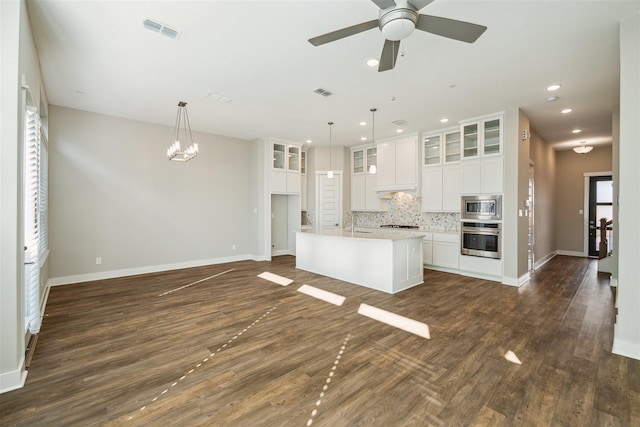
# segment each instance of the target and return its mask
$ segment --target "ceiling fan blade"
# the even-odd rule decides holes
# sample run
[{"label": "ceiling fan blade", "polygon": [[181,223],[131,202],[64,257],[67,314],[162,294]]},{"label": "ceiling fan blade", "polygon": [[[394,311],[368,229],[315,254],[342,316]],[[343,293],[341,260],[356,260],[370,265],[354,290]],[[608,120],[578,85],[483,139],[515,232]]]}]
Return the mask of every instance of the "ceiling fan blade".
[{"label": "ceiling fan blade", "polygon": [[435,0],[409,0],[409,3],[417,9],[415,10],[419,10],[425,7],[434,1]]},{"label": "ceiling fan blade", "polygon": [[387,8],[396,6],[396,4],[394,0],[372,0],[372,2],[376,4],[380,9],[385,9]]},{"label": "ceiling fan blade", "polygon": [[394,68],[395,66],[399,50],[400,41],[385,40],[385,42],[379,63],[378,72],[386,71]]},{"label": "ceiling fan blade", "polygon": [[321,35],[308,40],[312,45],[317,46],[321,45],[341,39],[350,36],[372,29],[378,27],[378,19],[365,22],[348,27]]},{"label": "ceiling fan blade", "polygon": [[487,27],[480,25],[446,18],[420,14],[416,28],[423,31],[449,38],[469,43],[473,43],[483,34]]}]

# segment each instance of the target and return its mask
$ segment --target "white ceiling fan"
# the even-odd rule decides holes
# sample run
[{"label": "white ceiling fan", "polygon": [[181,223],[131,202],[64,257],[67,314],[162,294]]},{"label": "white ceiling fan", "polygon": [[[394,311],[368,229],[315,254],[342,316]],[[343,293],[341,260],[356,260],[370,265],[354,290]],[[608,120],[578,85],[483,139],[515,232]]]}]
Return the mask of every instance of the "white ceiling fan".
[{"label": "white ceiling fan", "polygon": [[435,0],[372,0],[380,9],[379,18],[334,31],[309,39],[310,43],[315,46],[322,45],[378,27],[384,36],[385,40],[378,67],[379,72],[393,69],[395,66],[401,40],[407,38],[416,29],[449,38],[469,43],[473,43],[483,34],[487,27],[462,21],[428,15],[421,14],[417,12]]}]

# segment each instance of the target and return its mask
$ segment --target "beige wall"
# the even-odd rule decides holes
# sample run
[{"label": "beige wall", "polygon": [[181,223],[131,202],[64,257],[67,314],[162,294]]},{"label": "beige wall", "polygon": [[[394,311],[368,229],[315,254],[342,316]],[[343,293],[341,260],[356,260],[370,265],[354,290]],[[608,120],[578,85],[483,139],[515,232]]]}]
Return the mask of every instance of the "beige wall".
[{"label": "beige wall", "polygon": [[556,247],[558,251],[576,255],[584,253],[584,215],[578,212],[584,209],[585,200],[584,173],[608,172],[612,171],[612,146],[596,146],[589,154],[578,154],[570,150],[556,152]]},{"label": "beige wall", "polygon": [[[56,106],[50,106],[50,241],[51,255],[50,274],[54,284],[99,278],[104,274],[108,277],[173,268],[183,263],[195,265],[251,256],[254,237],[250,235],[256,202],[250,198],[256,193],[252,189],[250,158],[251,142],[195,132],[194,137],[200,148],[199,157],[187,163],[169,162],[165,155],[173,132],[171,127],[124,119]],[[96,265],[96,257],[102,257],[102,265]]]},{"label": "beige wall", "polygon": [[537,267],[541,262],[545,262],[555,255],[556,247],[556,225],[555,206],[556,200],[555,196],[556,190],[556,159],[555,152],[551,146],[534,131],[531,131],[530,157],[534,165],[534,261]]}]

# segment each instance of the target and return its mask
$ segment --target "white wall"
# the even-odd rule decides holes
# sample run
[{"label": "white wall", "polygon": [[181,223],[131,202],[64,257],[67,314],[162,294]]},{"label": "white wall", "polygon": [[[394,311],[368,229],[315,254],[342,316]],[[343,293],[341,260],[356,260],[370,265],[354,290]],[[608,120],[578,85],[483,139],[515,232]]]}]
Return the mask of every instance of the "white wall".
[{"label": "white wall", "polygon": [[20,2],[16,1],[0,1],[0,53],[2,60],[0,80],[0,304],[0,329],[2,345],[0,347],[0,392],[9,390],[22,386],[26,376],[23,366],[24,341],[23,282],[21,271],[22,257],[18,249],[21,241],[21,231],[19,193],[20,179],[20,150],[18,125],[19,121],[19,61]]},{"label": "white wall", "polygon": [[[172,127],[124,119],[51,105],[49,116],[50,136],[50,237],[51,259],[50,276],[53,284],[66,283],[195,265],[250,258],[254,247],[250,231],[254,226],[256,201],[251,199],[256,195],[251,178],[251,142],[194,132],[194,140],[200,145],[199,157],[185,163],[167,161],[165,152],[172,139]],[[102,257],[102,265],[96,265],[96,257]]]},{"label": "white wall", "polygon": [[[0,72],[0,239],[0,393],[21,386],[26,378],[26,372],[23,367],[25,346],[24,299],[24,229],[22,219],[23,134],[22,129],[23,93],[21,83],[23,75],[30,88],[33,107],[47,106],[46,93],[42,80],[37,52],[33,40],[26,5],[23,0],[1,0],[0,5],[0,54],[2,58]],[[47,263],[41,271],[46,279]],[[46,116],[46,111],[39,112]]]},{"label": "white wall", "polygon": [[640,13],[621,22],[620,29],[620,129],[619,136],[620,140],[619,151],[620,155],[619,168],[620,177],[619,192],[619,215],[618,220],[620,232],[618,234],[619,244],[617,301],[618,309],[614,335],[613,349],[614,353],[640,359],[640,281],[640,264],[638,260],[638,252],[640,237],[640,223],[637,218],[640,211],[640,198],[638,190],[640,183],[640,170],[638,166],[640,160],[640,93]]}]

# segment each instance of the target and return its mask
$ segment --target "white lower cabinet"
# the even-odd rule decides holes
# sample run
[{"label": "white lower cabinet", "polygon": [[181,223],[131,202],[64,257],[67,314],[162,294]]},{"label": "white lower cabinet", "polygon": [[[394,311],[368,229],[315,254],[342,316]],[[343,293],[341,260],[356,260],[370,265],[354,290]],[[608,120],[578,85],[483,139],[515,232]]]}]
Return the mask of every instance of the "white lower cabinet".
[{"label": "white lower cabinet", "polygon": [[459,244],[450,242],[433,241],[433,266],[445,267],[455,269],[459,269],[458,257],[459,259]]},{"label": "white lower cabinet", "polygon": [[471,273],[484,276],[490,276],[501,279],[502,277],[502,261],[499,259],[486,258],[466,255],[460,255],[460,270]]},{"label": "white lower cabinet", "polygon": [[433,262],[433,255],[432,234],[428,232],[423,238],[423,263],[426,265],[431,265]]},{"label": "white lower cabinet", "polygon": [[442,233],[434,232],[425,234],[423,241],[423,253],[424,263],[429,266],[449,268],[450,269],[459,269],[459,237],[458,233]]}]

